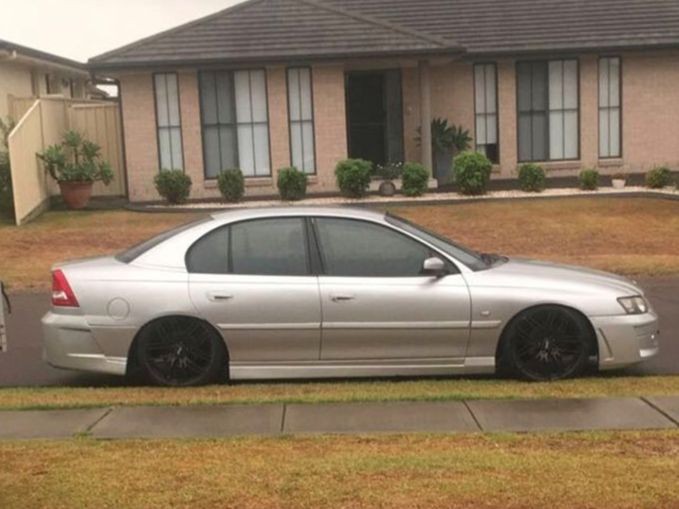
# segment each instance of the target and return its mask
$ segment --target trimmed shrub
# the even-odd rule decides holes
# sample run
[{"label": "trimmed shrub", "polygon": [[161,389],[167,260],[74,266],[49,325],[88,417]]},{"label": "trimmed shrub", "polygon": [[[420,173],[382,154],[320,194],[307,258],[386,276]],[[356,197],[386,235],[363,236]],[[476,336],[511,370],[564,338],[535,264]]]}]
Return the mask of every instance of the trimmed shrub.
[{"label": "trimmed shrub", "polygon": [[347,197],[358,198],[363,197],[366,193],[371,180],[372,163],[361,159],[346,159],[338,163],[335,170],[336,180],[342,194]]},{"label": "trimmed shrub", "polygon": [[179,204],[185,202],[189,196],[192,185],[191,178],[181,170],[161,170],[154,179],[154,183],[157,191],[169,204]]},{"label": "trimmed shrub", "polygon": [[294,167],[279,169],[277,183],[281,199],[285,201],[295,201],[303,199],[306,195],[307,185],[307,175]]},{"label": "trimmed shrub", "polygon": [[455,183],[462,194],[475,195],[485,194],[489,182],[492,169],[492,164],[485,155],[472,151],[466,151],[455,157],[453,165]]},{"label": "trimmed shrub", "polygon": [[646,187],[654,189],[659,189],[671,185],[672,181],[672,175],[670,170],[666,167],[656,167],[648,172],[645,177]]},{"label": "trimmed shrub", "polygon": [[544,190],[546,186],[546,172],[542,167],[534,163],[527,163],[520,166],[518,174],[519,183],[521,190],[528,192],[540,192]]},{"label": "trimmed shrub", "polygon": [[242,171],[239,169],[227,169],[220,172],[217,177],[219,189],[224,199],[228,202],[237,202],[241,200],[244,195],[244,177]]},{"label": "trimmed shrub", "polygon": [[429,174],[425,167],[418,163],[406,163],[403,168],[402,177],[402,191],[407,196],[419,196],[425,193],[428,188]]},{"label": "trimmed shrub", "polygon": [[579,177],[580,188],[583,190],[597,190],[599,186],[599,180],[600,176],[599,171],[593,168],[585,169],[580,172]]}]

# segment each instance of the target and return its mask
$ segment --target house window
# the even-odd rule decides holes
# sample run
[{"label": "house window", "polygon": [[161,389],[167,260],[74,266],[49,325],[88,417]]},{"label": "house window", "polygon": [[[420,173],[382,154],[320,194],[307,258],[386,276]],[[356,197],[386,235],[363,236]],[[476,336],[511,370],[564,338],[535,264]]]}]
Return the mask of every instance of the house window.
[{"label": "house window", "polygon": [[620,77],[621,63],[620,58],[614,57],[600,58],[599,65],[599,157],[604,158],[621,157],[621,81]]},{"label": "house window", "polygon": [[267,176],[271,174],[269,143],[268,112],[266,86],[266,75],[264,70],[202,72],[200,74],[200,91],[205,174],[207,178],[216,178],[221,170],[231,168],[240,168],[246,177]]},{"label": "house window", "polygon": [[475,134],[476,150],[486,155],[491,162],[499,163],[498,138],[497,88],[497,73],[495,64],[476,64],[474,68],[475,96]]},{"label": "house window", "polygon": [[536,161],[577,159],[579,155],[579,127],[578,68],[577,60],[556,60],[547,62],[541,61],[517,62],[518,132],[520,161]]},{"label": "house window", "polygon": [[311,74],[311,68],[290,68],[287,72],[290,141],[292,165],[305,172],[311,174],[315,173],[314,119]]},{"label": "house window", "polygon": [[154,75],[154,84],[156,108],[156,118],[159,156],[160,169],[184,169],[182,145],[181,120],[179,101],[178,81],[176,73],[160,73]]}]

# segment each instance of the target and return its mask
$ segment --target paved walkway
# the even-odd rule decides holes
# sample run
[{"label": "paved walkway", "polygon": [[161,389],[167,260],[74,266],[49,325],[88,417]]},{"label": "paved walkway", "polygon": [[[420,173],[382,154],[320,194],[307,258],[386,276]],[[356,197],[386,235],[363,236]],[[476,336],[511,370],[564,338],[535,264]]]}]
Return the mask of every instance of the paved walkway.
[{"label": "paved walkway", "polygon": [[425,432],[448,433],[473,432],[527,432],[552,431],[679,429],[679,397],[527,400],[494,400],[431,402],[325,404],[282,404],[181,407],[128,407],[80,410],[36,411],[0,411],[0,439],[61,439],[85,433],[100,439],[156,438],[198,438],[235,436],[339,433],[343,434]]}]

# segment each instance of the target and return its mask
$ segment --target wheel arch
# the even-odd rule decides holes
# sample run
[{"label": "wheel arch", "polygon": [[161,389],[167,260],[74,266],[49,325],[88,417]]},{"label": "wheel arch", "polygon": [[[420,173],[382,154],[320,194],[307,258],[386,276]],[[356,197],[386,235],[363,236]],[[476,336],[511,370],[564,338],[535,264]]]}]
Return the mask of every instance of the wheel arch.
[{"label": "wheel arch", "polygon": [[590,331],[592,340],[591,343],[592,350],[591,355],[599,356],[599,346],[596,331],[591,321],[584,312],[572,306],[554,302],[547,302],[533,305],[523,308],[515,313],[507,322],[503,328],[497,344],[495,354],[496,370],[504,367],[503,360],[503,354],[504,346],[507,340],[507,334],[512,324],[524,314],[530,311],[544,307],[556,307],[568,310],[579,316],[587,325]]},{"label": "wheel arch", "polygon": [[197,316],[186,313],[171,313],[155,317],[142,325],[136,333],[129,347],[128,352],[126,366],[126,376],[135,376],[139,374],[140,365],[137,356],[137,343],[139,338],[144,332],[155,324],[163,320],[179,317],[188,318],[198,321],[206,325],[216,336],[220,338],[223,346],[226,357],[226,362],[227,378],[229,377],[230,355],[228,345],[224,337],[216,327],[208,321]]}]

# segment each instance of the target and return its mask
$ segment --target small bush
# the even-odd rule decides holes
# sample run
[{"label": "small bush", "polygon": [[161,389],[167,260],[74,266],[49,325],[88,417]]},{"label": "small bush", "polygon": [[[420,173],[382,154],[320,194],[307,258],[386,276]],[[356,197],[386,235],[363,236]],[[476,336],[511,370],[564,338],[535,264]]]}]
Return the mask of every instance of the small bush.
[{"label": "small bush", "polygon": [[307,175],[294,167],[279,169],[277,183],[281,199],[285,201],[295,201],[303,199],[306,195],[307,185]]},{"label": "small bush", "polygon": [[185,202],[189,196],[192,184],[191,178],[181,170],[161,170],[158,175],[154,178],[154,182],[156,189],[161,197],[171,204],[179,204]]},{"label": "small bush", "polygon": [[0,212],[13,217],[14,211],[13,192],[11,176],[11,171],[9,161],[9,154],[0,151]]},{"label": "small bush", "polygon": [[227,169],[222,171],[218,175],[218,187],[224,199],[228,202],[237,202],[241,200],[244,194],[244,177],[242,171],[239,169]]},{"label": "small bush", "polygon": [[520,166],[518,176],[520,187],[523,191],[530,192],[540,192],[544,190],[546,186],[546,173],[544,169],[537,164],[531,163],[527,163]]},{"label": "small bush", "polygon": [[593,168],[585,169],[580,172],[579,177],[580,188],[583,190],[597,190],[599,186],[599,180],[600,176],[599,171]]},{"label": "small bush", "polygon": [[404,194],[408,196],[419,196],[423,194],[427,191],[429,178],[429,174],[425,167],[418,163],[405,163],[402,174],[402,189]]},{"label": "small bush", "polygon": [[403,163],[399,162],[391,162],[383,165],[378,165],[375,170],[375,175],[380,178],[384,180],[395,180],[401,177],[404,169]]},{"label": "small bush", "polygon": [[670,170],[666,167],[656,167],[647,173],[645,179],[647,188],[658,189],[671,185],[672,181],[672,175]]},{"label": "small bush", "polygon": [[466,151],[455,157],[453,165],[454,175],[455,182],[463,194],[474,195],[484,194],[486,192],[492,169],[492,164],[485,155],[477,152],[470,151]]},{"label": "small bush", "polygon": [[370,183],[372,166],[370,162],[360,159],[346,159],[338,163],[335,170],[336,180],[341,192],[344,196],[355,198],[359,198],[365,195]]}]

